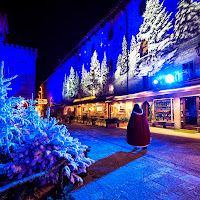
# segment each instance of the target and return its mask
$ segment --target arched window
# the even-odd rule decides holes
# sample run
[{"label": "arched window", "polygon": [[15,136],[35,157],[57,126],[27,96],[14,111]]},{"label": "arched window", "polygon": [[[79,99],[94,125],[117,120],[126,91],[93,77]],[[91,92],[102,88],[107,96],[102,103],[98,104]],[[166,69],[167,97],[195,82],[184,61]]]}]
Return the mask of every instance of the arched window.
[{"label": "arched window", "polygon": [[108,67],[109,71],[113,71],[113,59],[110,59],[109,62]]},{"label": "arched window", "polygon": [[110,29],[109,32],[109,42],[113,37],[113,29]]},{"label": "arched window", "polygon": [[145,13],[146,5],[146,0],[141,0],[140,3],[140,15],[143,15],[144,11]]},{"label": "arched window", "polygon": [[148,41],[144,40],[141,42],[140,49],[140,57],[142,57],[148,54]]}]

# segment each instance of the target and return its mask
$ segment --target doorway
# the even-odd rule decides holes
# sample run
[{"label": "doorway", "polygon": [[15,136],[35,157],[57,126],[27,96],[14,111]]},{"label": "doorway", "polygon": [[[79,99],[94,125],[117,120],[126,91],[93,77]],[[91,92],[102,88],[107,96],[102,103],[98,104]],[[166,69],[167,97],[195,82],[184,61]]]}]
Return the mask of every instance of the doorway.
[{"label": "doorway", "polygon": [[142,108],[147,120],[150,122],[151,121],[150,116],[150,106],[148,102],[146,101],[142,104]]},{"label": "doorway", "polygon": [[186,125],[197,125],[197,116],[196,101],[196,97],[186,97],[185,100],[185,115]]}]

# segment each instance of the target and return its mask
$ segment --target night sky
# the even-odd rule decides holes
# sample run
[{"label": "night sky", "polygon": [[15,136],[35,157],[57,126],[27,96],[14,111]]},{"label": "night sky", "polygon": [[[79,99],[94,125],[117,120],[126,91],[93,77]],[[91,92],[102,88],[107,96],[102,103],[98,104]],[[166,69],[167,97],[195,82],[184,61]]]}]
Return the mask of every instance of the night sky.
[{"label": "night sky", "polygon": [[24,1],[13,1],[5,0],[1,2],[0,8],[0,12],[8,14],[9,33],[7,36],[7,42],[10,43],[31,47],[38,49],[37,68],[37,87],[52,73],[54,68],[59,64],[59,59],[62,60],[66,54],[70,52],[93,27],[111,10],[118,1],[119,0],[87,0],[83,1],[77,0],[46,0]]}]

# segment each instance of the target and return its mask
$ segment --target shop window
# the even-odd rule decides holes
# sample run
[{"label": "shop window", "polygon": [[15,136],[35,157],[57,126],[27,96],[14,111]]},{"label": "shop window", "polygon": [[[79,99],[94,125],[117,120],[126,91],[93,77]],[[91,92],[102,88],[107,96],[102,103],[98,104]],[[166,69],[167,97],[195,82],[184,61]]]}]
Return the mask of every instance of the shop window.
[{"label": "shop window", "polygon": [[103,106],[96,106],[96,112],[99,113],[103,112]]},{"label": "shop window", "polygon": [[88,113],[89,111],[88,107],[83,107],[83,113]]},{"label": "shop window", "polygon": [[113,59],[110,59],[109,62],[108,67],[109,71],[113,71]]},{"label": "shop window", "polygon": [[193,75],[195,75],[193,62],[189,62],[187,63],[186,63],[182,65],[183,67],[183,81],[189,80],[194,78],[195,76]]},{"label": "shop window", "polygon": [[143,15],[144,11],[145,13],[146,7],[146,0],[141,0],[140,3],[140,10],[139,8],[140,12],[140,15]]},{"label": "shop window", "polygon": [[140,49],[140,57],[142,57],[148,54],[148,41],[144,40],[141,42]]},{"label": "shop window", "polygon": [[113,36],[113,29],[110,29],[109,34],[109,41],[112,40]]}]

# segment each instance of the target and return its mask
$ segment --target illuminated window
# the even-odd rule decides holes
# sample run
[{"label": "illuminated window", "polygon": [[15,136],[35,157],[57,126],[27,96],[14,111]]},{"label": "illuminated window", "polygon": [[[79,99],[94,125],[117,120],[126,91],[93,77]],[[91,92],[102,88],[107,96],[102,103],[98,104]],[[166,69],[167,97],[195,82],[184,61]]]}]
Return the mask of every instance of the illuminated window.
[{"label": "illuminated window", "polygon": [[114,92],[114,86],[113,85],[109,85],[109,90],[110,94],[113,94]]},{"label": "illuminated window", "polygon": [[140,49],[140,57],[142,57],[148,54],[148,41],[144,40],[141,42]]}]

